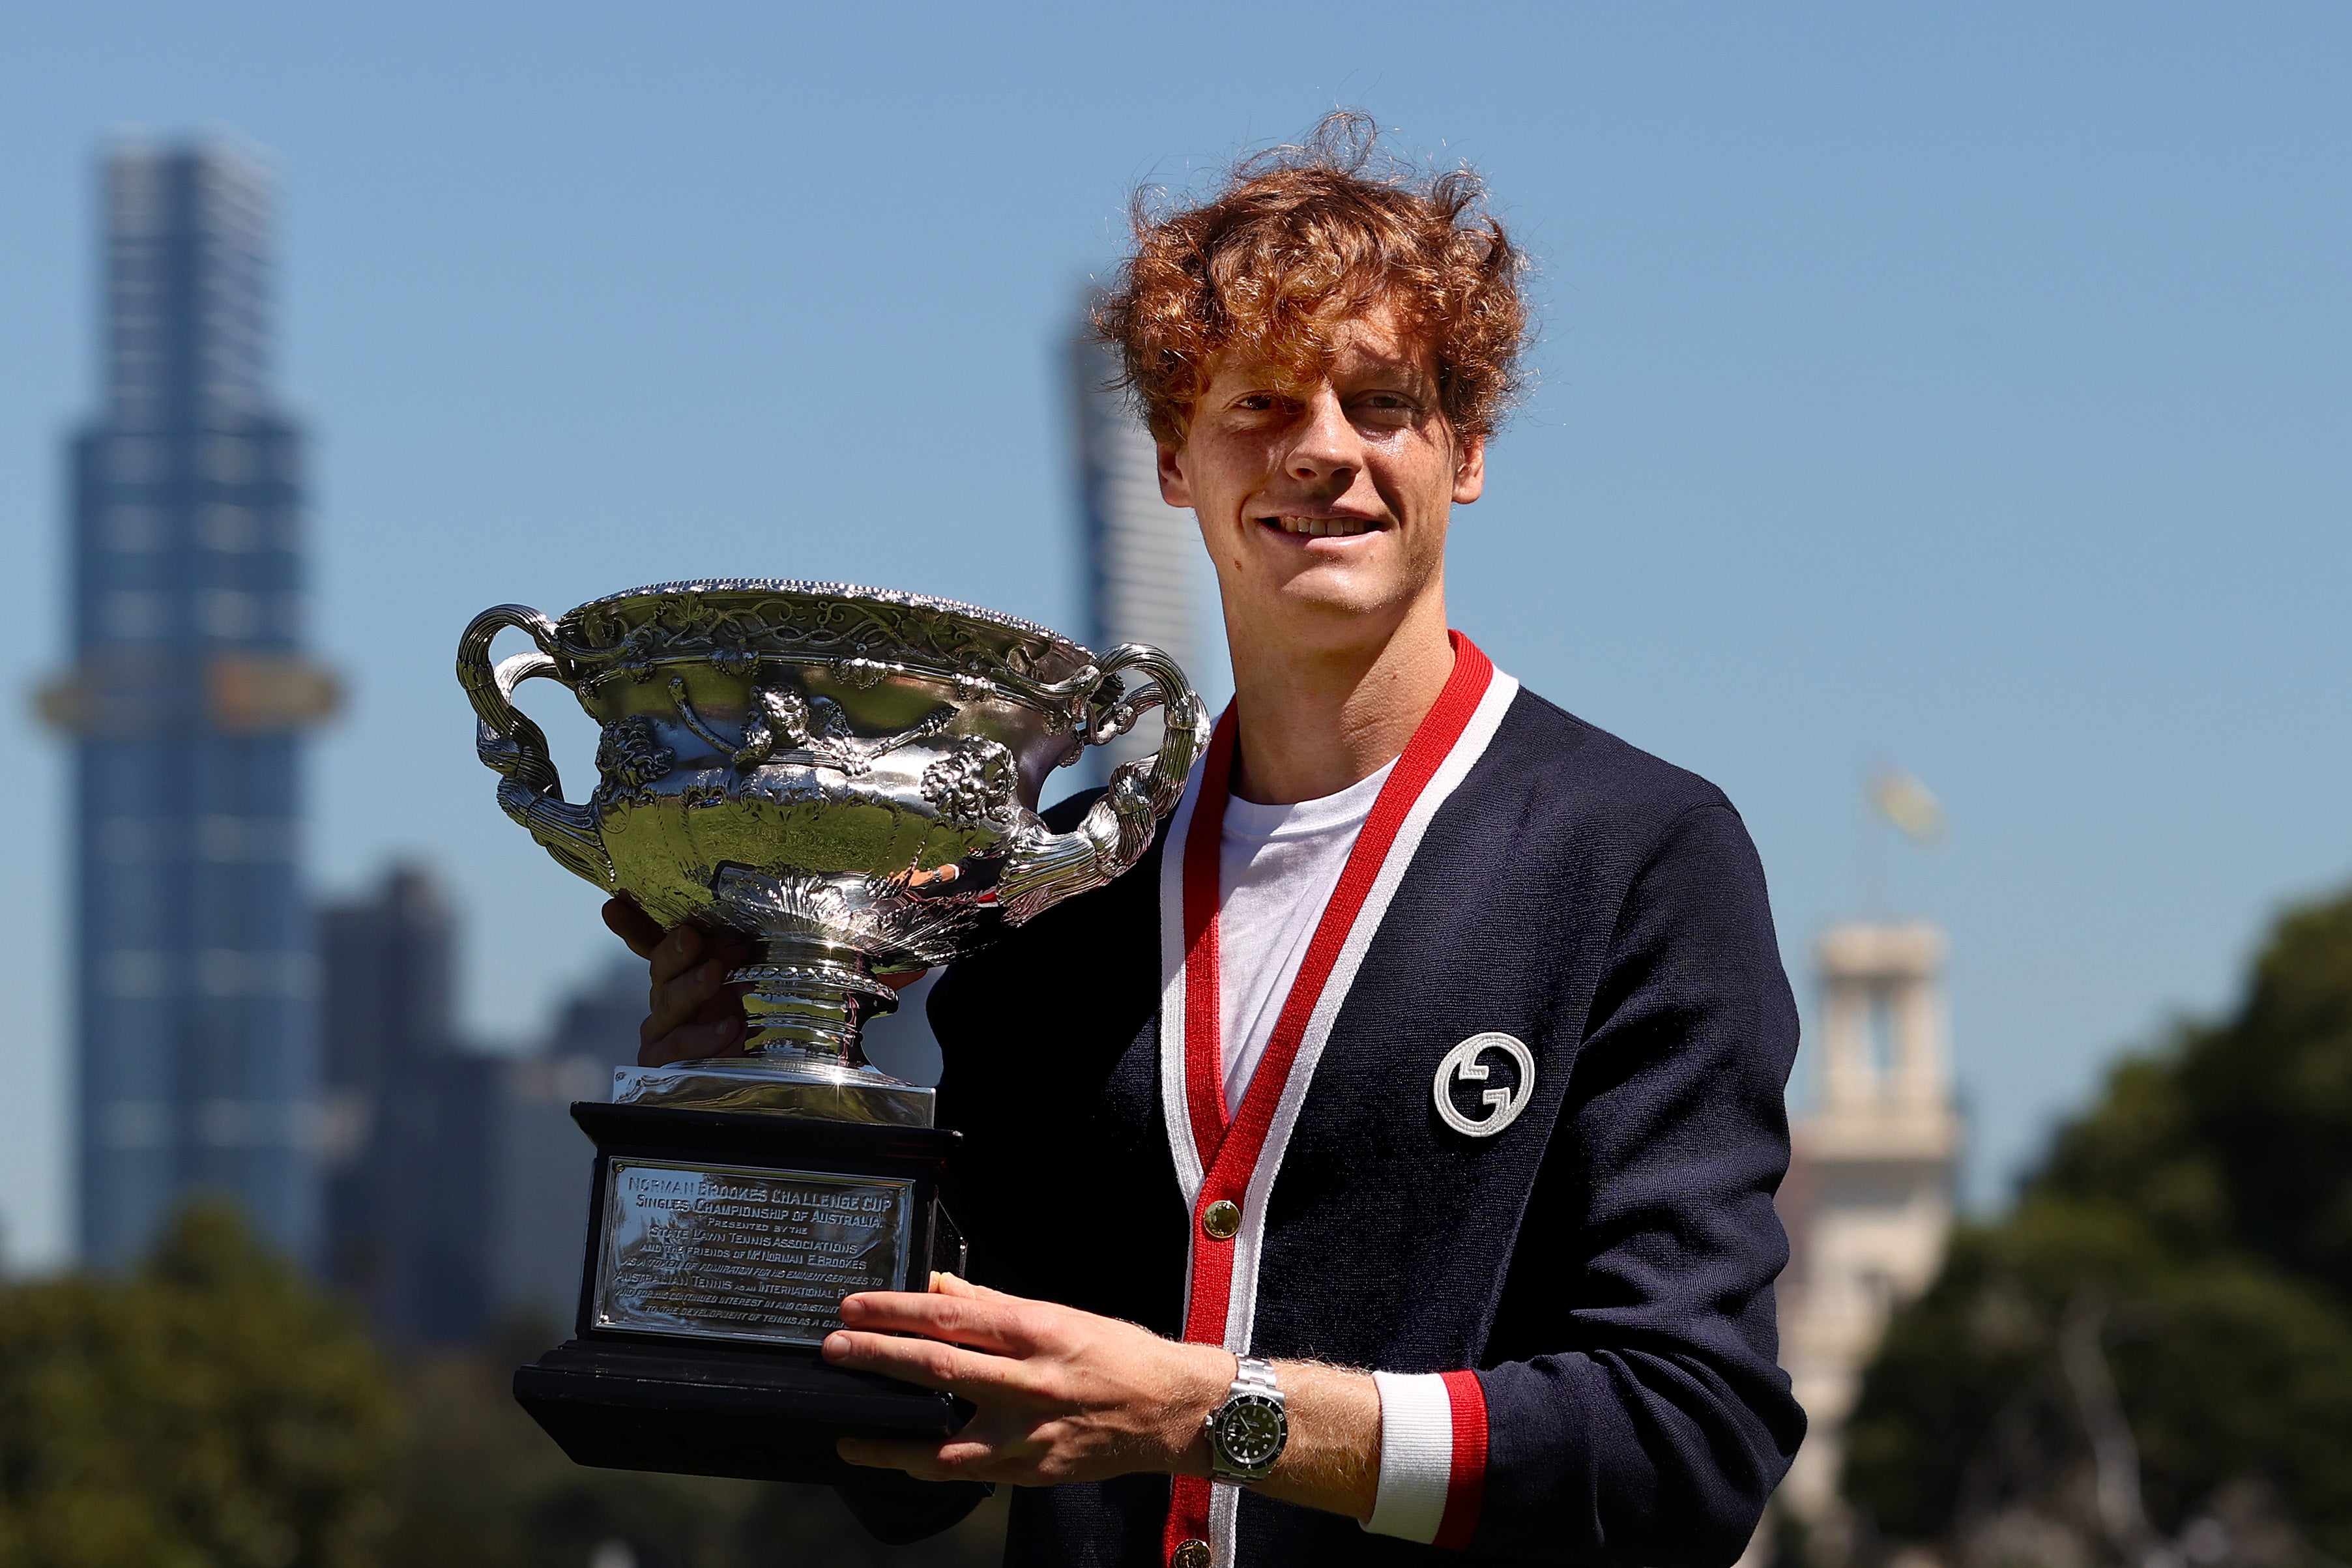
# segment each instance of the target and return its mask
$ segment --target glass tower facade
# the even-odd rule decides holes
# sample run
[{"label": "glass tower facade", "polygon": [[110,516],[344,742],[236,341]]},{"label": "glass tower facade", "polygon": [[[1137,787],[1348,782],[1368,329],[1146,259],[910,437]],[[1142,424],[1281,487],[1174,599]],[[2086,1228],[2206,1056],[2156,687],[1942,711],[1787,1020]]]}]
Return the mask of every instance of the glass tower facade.
[{"label": "glass tower facade", "polygon": [[[1202,546],[1192,513],[1164,504],[1159,489],[1156,445],[1115,384],[1120,369],[1117,357],[1086,331],[1083,318],[1070,348],[1071,395],[1076,419],[1079,516],[1088,617],[1087,644],[1098,652],[1129,641],[1150,644],[1168,653],[1197,686],[1207,679],[1197,626]],[[1098,752],[1102,767],[1150,754],[1160,742],[1158,721],[1148,720]]]},{"label": "glass tower facade", "polygon": [[337,1027],[324,1039],[326,1207],[323,1270],[329,1279],[364,1307],[380,1337],[401,1347],[475,1342],[491,1327],[489,1243],[496,1201],[490,1171],[503,1062],[458,1048],[453,1006],[456,921],[436,879],[419,866],[397,866],[374,894],[332,905],[320,913],[322,1000]]},{"label": "glass tower facade", "polygon": [[269,381],[269,176],[234,145],[119,147],[103,166],[104,406],[71,448],[72,665],[43,695],[47,716],[74,741],[79,1235],[87,1264],[117,1268],[139,1257],[176,1206],[201,1192],[232,1198],[265,1238],[296,1259],[313,1258],[320,1227],[314,955],[299,873],[299,733],[332,707],[333,685],[303,656],[301,437],[275,405]]}]

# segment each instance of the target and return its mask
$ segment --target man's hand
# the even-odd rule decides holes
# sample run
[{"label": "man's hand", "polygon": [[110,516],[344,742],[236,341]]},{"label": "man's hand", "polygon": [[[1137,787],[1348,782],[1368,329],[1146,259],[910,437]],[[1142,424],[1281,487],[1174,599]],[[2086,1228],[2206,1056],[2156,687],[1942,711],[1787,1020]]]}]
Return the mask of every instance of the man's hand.
[{"label": "man's hand", "polygon": [[740,934],[724,928],[707,929],[688,921],[665,934],[656,922],[625,895],[608,901],[602,910],[606,925],[650,965],[649,1014],[640,1026],[639,1066],[657,1067],[682,1060],[740,1054],[746,1022],[739,991],[725,984],[726,973],[752,957],[751,943]]},{"label": "man's hand", "polygon": [[[841,1309],[845,1328],[828,1336],[822,1352],[831,1364],[881,1373],[956,1394],[978,1407],[962,1430],[942,1443],[842,1439],[837,1451],[851,1463],[904,1470],[923,1479],[971,1479],[1039,1486],[1147,1472],[1208,1475],[1207,1416],[1223,1404],[1238,1366],[1223,1348],[1171,1342],[1134,1325],[1061,1306],[1007,1295],[934,1274],[931,1293],[867,1293],[847,1297]],[[1255,1489],[1273,1498],[1361,1520],[1370,1517],[1379,1488],[1381,1411],[1377,1386],[1367,1373],[1312,1363],[1285,1362],[1276,1368],[1288,1405],[1291,1436],[1274,1472]]]},{"label": "man's hand", "polygon": [[849,1296],[840,1309],[846,1328],[827,1337],[822,1352],[830,1364],[886,1374],[969,1399],[978,1411],[957,1435],[942,1443],[842,1439],[838,1452],[854,1464],[900,1469],[924,1479],[970,1479],[1034,1486],[1100,1479],[1142,1471],[1208,1474],[1204,1417],[1223,1403],[1235,1370],[1234,1357],[1220,1348],[1173,1342],[1133,1325],[1062,1306],[1010,1296],[936,1274],[931,1293],[875,1292]]},{"label": "man's hand", "polygon": [[[639,1066],[658,1067],[683,1060],[740,1055],[746,1026],[740,987],[726,984],[726,974],[756,957],[751,940],[730,929],[687,922],[667,932],[624,892],[603,906],[604,921],[639,956],[650,962],[649,1014],[640,1026]],[[920,970],[881,977],[884,983],[901,991],[929,972]]]}]

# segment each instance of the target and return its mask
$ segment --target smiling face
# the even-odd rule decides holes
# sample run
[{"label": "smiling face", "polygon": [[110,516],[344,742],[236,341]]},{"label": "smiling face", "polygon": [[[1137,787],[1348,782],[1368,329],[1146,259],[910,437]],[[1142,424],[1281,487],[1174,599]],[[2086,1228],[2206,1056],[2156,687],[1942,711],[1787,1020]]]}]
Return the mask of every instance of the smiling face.
[{"label": "smiling face", "polygon": [[1475,501],[1483,489],[1483,439],[1459,437],[1441,411],[1434,345],[1401,329],[1393,310],[1381,306],[1341,329],[1320,379],[1305,385],[1234,355],[1219,363],[1179,445],[1160,447],[1160,482],[1168,503],[1194,509],[1219,577],[1229,634],[1239,657],[1244,644],[1271,642],[1297,654],[1359,654],[1379,648],[1414,616],[1443,617],[1443,558],[1451,506]]}]

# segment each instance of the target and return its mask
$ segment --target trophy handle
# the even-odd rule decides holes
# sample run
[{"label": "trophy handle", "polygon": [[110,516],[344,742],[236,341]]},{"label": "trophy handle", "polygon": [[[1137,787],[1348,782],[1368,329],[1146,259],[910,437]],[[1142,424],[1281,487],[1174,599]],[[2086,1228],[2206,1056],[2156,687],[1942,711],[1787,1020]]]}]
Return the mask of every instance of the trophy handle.
[{"label": "trophy handle", "polygon": [[[616,890],[614,871],[588,806],[564,802],[558,771],[540,726],[512,706],[512,693],[522,681],[538,677],[562,679],[553,652],[555,626],[546,615],[528,606],[505,604],[476,616],[460,637],[456,672],[478,717],[477,753],[483,763],[502,775],[497,790],[500,806],[561,864],[610,894]],[[493,666],[488,650],[496,634],[511,626],[531,637],[537,651],[517,655]]]},{"label": "trophy handle", "polygon": [[[1180,668],[1163,651],[1146,645],[1124,643],[1100,659],[1089,694],[1079,703],[1081,745],[1101,744],[1122,733],[1151,705],[1163,709],[1163,741],[1152,757],[1122,764],[1112,773],[1108,788],[1072,832],[1048,834],[1034,815],[1027,816],[997,884],[998,902],[1009,923],[1018,926],[1070,897],[1107,883],[1129,869],[1149,848],[1160,820],[1174,809],[1210,731],[1210,717]],[[1155,684],[1136,696],[1097,707],[1096,695],[1119,672],[1131,668],[1148,675]]]}]

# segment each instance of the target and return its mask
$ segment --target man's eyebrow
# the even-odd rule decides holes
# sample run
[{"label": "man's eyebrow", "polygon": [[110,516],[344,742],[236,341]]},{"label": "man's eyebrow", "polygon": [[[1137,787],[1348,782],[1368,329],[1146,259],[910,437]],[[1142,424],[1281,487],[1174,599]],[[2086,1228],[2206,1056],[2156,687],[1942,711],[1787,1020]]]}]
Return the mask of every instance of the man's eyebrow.
[{"label": "man's eyebrow", "polygon": [[1435,378],[1417,367],[1391,365],[1371,367],[1340,379],[1356,384],[1363,390],[1393,390],[1409,391],[1417,395],[1428,396],[1435,384]]}]

